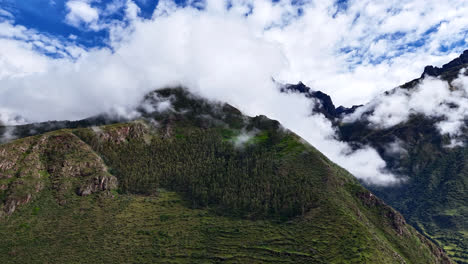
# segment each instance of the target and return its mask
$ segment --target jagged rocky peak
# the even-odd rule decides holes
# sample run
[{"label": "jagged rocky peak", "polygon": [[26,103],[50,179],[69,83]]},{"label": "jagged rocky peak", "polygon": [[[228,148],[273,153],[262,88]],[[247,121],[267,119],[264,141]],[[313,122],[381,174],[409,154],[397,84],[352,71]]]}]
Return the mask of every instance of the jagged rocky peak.
[{"label": "jagged rocky peak", "polygon": [[336,108],[330,96],[327,94],[320,91],[315,91],[305,85],[301,81],[297,84],[287,84],[281,88],[281,92],[296,92],[304,94],[308,98],[315,99],[319,104],[314,105],[313,113],[322,113],[326,117],[330,119],[339,118],[341,115],[353,113],[356,109],[363,105],[354,105],[350,108],[344,107],[345,106],[340,106]]},{"label": "jagged rocky peak", "polygon": [[459,70],[464,67],[467,66],[468,62],[468,50],[465,50],[459,57],[442,66],[441,68],[429,65],[424,68],[424,71],[420,78],[422,78],[426,76],[431,76],[436,77],[441,75],[449,71],[455,70]]}]

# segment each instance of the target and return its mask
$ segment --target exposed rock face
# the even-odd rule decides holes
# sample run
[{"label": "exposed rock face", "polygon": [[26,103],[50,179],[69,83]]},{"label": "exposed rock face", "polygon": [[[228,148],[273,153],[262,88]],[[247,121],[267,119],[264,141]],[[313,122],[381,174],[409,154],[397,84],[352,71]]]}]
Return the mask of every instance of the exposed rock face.
[{"label": "exposed rock face", "polygon": [[[59,204],[66,204],[65,196],[76,189],[79,195],[88,195],[95,192],[109,190],[117,188],[117,178],[109,174],[101,158],[85,143],[70,132],[65,131],[60,133],[52,133],[34,137],[25,138],[21,140],[0,146],[0,195],[6,198],[0,202],[1,215],[10,215],[20,206],[33,200],[36,194],[47,187],[53,191]],[[117,139],[112,140],[119,140],[116,134]]]},{"label": "exposed rock face", "polygon": [[380,209],[385,217],[390,221],[392,226],[396,231],[400,235],[404,235],[402,234],[409,232],[406,228],[406,222],[403,216],[395,210],[386,204],[370,192],[361,192],[357,195],[365,205],[369,207],[376,207]]},{"label": "exposed rock face", "polygon": [[37,140],[32,138],[21,139],[15,147],[10,147],[9,144],[0,146],[0,194],[5,197],[4,201],[0,201],[0,208],[3,207],[3,212],[8,215],[14,212],[18,206],[29,202],[32,198],[33,194],[40,192],[44,187],[42,171],[44,171],[44,166],[41,161],[38,151]]},{"label": "exposed rock face", "polygon": [[419,239],[426,245],[430,248],[431,252],[435,255],[440,262],[441,263],[446,264],[450,264],[454,263],[448,257],[445,251],[441,249],[441,248],[437,246],[424,236],[420,234],[418,234]]},{"label": "exposed rock face", "polygon": [[131,126],[120,126],[110,130],[98,130],[94,132],[98,135],[99,140],[107,142],[110,142],[118,144],[126,142],[128,139],[136,137],[142,137],[145,132],[145,126],[140,123],[136,123]]},{"label": "exposed rock face", "polygon": [[[370,208],[375,208],[379,210],[384,217],[388,220],[395,231],[399,236],[408,236],[412,233],[408,228],[408,226],[403,216],[397,211],[388,205],[376,196],[368,191],[363,192],[358,192],[357,195],[359,199],[363,202],[363,204]],[[453,263],[448,257],[445,251],[435,245],[422,235],[418,233],[417,235],[421,242],[429,247],[432,252],[437,258],[440,263],[448,264]],[[402,258],[400,263],[406,263]]]},{"label": "exposed rock face", "polygon": [[101,191],[116,189],[118,186],[118,182],[116,177],[111,175],[100,175],[102,176],[97,176],[92,179],[89,183],[80,187],[77,192],[79,196],[86,196],[96,192]]},{"label": "exposed rock face", "polygon": [[4,207],[4,211],[7,215],[11,215],[15,210],[18,206],[28,203],[31,200],[32,196],[31,194],[26,194],[25,197],[19,199],[13,198],[9,198],[5,203]]}]

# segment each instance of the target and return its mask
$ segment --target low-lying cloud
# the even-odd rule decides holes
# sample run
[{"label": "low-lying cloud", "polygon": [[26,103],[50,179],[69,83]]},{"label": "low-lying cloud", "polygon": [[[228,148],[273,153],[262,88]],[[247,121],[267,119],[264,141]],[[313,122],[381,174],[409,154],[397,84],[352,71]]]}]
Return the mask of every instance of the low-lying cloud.
[{"label": "low-lying cloud", "polygon": [[[73,39],[59,40],[14,24],[11,17],[0,22],[0,117],[12,112],[30,121],[80,119],[103,112],[125,114],[140,102],[144,94],[154,89],[174,85],[182,85],[203,96],[230,103],[249,115],[264,114],[281,122],[316,147],[331,159],[352,172],[357,177],[373,184],[389,184],[399,182],[397,177],[385,171],[385,163],[371,147],[352,152],[347,144],[337,141],[331,123],[320,115],[310,115],[312,102],[301,95],[281,95],[272,79],[285,83],[303,81],[314,89],[329,93],[338,103],[346,105],[364,103],[375,95],[417,76],[425,65],[447,61],[458,53],[441,53],[437,50],[442,44],[449,45],[461,36],[466,28],[464,21],[468,8],[457,1],[412,1],[413,5],[367,1],[349,1],[345,10],[339,9],[334,1],[306,1],[301,7],[290,1],[243,0],[224,2],[215,0],[201,2],[199,7],[176,7],[171,1],[160,1],[151,19],[144,19],[138,16],[139,8],[132,0],[127,2],[94,12],[89,0],[83,10],[69,6],[67,22],[92,30],[107,30],[109,34],[108,46],[89,49],[74,44]],[[126,13],[123,21],[101,22],[100,16],[120,8]],[[401,51],[406,44],[425,37],[424,46]],[[406,17],[419,23],[402,23],[399,17]],[[60,55],[57,59],[44,55],[47,50]],[[396,39],[394,34],[404,32],[404,36]],[[11,118],[4,118],[3,122],[12,124]],[[432,35],[424,35],[431,28]],[[447,9],[454,12],[440,12]]]},{"label": "low-lying cloud", "polygon": [[[465,120],[468,116],[468,76],[465,75],[465,69],[462,69],[458,77],[454,80],[450,82],[432,77],[426,77],[421,81],[414,88],[408,89],[397,87],[388,94],[382,94],[363,107],[360,108],[352,115],[344,119],[345,122],[353,121],[362,118],[363,114],[368,121],[376,128],[388,128],[408,120],[411,115],[422,114],[428,117],[441,119],[435,124],[441,134],[446,134],[452,137],[458,136],[462,133],[462,129],[465,125]],[[370,112],[370,115],[366,115],[365,112]]]},{"label": "low-lying cloud", "polygon": [[253,130],[251,131],[241,131],[241,133],[232,139],[232,143],[233,142],[235,147],[237,148],[241,148],[243,147],[253,139],[258,132],[258,131]]}]

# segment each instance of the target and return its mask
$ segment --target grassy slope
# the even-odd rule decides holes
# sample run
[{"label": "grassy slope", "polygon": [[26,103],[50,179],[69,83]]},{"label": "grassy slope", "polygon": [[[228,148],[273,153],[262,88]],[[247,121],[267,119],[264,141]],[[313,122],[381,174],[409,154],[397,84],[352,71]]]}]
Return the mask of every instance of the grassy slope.
[{"label": "grassy slope", "polygon": [[[192,209],[176,193],[162,191],[158,197],[127,195],[116,195],[112,198],[104,195],[96,195],[85,197],[76,197],[64,206],[59,206],[49,192],[42,193],[40,198],[20,210],[0,226],[0,257],[3,263],[143,263],[211,263],[223,260],[227,263],[364,263],[397,263],[398,258],[391,258],[393,249],[389,248],[385,236],[375,229],[368,229],[348,215],[337,212],[330,215],[330,209],[319,209],[304,219],[298,219],[285,223],[268,220],[253,221],[244,219],[220,216],[207,209]],[[412,260],[408,263],[428,263],[426,258]]]},{"label": "grassy slope", "polygon": [[[448,139],[441,136],[434,126],[434,120],[430,120],[421,116],[413,116],[408,122],[383,130],[375,130],[363,127],[358,124],[345,124],[340,127],[343,138],[349,142],[357,142],[369,144],[376,148],[382,156],[396,173],[409,176],[409,180],[404,185],[392,187],[369,186],[369,188],[387,202],[404,214],[408,221],[426,235],[430,237],[446,250],[453,259],[460,263],[468,263],[468,209],[467,205],[468,197],[467,187],[468,183],[468,149],[464,147],[447,148],[443,146],[449,143]],[[385,151],[388,144],[392,143],[399,138],[403,148],[408,151],[397,155],[389,155]]]},{"label": "grassy slope", "polygon": [[[342,140],[356,144],[369,144],[376,148],[387,163],[395,173],[409,176],[409,180],[404,186],[384,188],[373,186],[367,186],[388,203],[402,212],[411,224],[415,226],[423,233],[435,241],[448,252],[451,257],[459,263],[468,263],[468,194],[467,190],[468,182],[468,148],[459,146],[452,148],[447,147],[451,140],[446,136],[441,136],[434,124],[436,120],[415,114],[407,122],[399,124],[387,129],[372,129],[363,122],[342,124],[339,128]],[[447,81],[451,89],[455,89],[450,83],[459,76],[461,69],[467,68],[468,64],[460,64],[445,71],[438,78]],[[398,138],[408,152],[398,156],[385,154],[385,148]],[[418,78],[400,86],[405,89],[414,89],[424,78]],[[460,139],[465,145],[468,140],[465,127]]]},{"label": "grassy slope", "polygon": [[[89,129],[62,130],[20,140],[0,147],[0,178],[9,182],[1,193],[4,210],[9,201],[19,202],[16,210],[12,215],[0,220],[0,259],[2,263],[60,263],[123,262],[146,263],[162,262],[187,263],[239,262],[248,263],[449,263],[443,253],[406,223],[401,215],[386,205],[358,184],[352,176],[332,163],[314,148],[303,144],[297,136],[278,128],[276,123],[263,117],[251,118],[242,125],[258,133],[241,148],[235,148],[233,142],[239,133],[240,114],[228,107],[213,113],[211,117],[196,118],[189,113],[182,116],[154,117],[160,124],[155,129],[142,122],[112,125],[93,130]],[[186,100],[183,105],[192,105],[194,114],[199,107],[206,114],[208,106],[193,100]],[[108,170],[119,179],[119,188],[110,184],[103,186],[102,181],[113,182]],[[221,111],[221,121],[229,124],[228,129],[214,118]],[[83,196],[76,195],[89,188],[94,194]]]}]

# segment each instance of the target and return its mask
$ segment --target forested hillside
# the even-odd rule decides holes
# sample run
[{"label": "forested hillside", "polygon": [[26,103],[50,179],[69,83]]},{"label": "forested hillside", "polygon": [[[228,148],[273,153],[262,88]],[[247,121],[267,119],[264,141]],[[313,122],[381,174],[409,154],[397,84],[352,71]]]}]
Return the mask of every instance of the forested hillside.
[{"label": "forested hillside", "polygon": [[0,193],[2,214],[0,229],[0,260],[4,263],[58,263],[69,262],[92,263],[136,262],[141,263],[191,263],[195,262],[264,263],[451,263],[444,252],[410,226],[400,214],[364,188],[347,172],[330,161],[314,148],[276,122],[264,116],[248,117],[226,104],[208,101],[190,94],[185,89],[163,89],[147,95],[141,104],[139,120],[102,126],[68,128],[35,135],[0,145]]},{"label": "forested hillside", "polygon": [[[339,139],[350,144],[356,150],[366,146],[370,146],[376,149],[387,165],[387,170],[406,179],[402,184],[389,186],[365,185],[372,191],[389,204],[401,212],[414,227],[435,241],[449,253],[451,257],[459,263],[468,263],[468,154],[467,120],[465,116],[458,116],[462,121],[462,126],[454,139],[449,135],[441,133],[437,126],[439,122],[444,121],[446,117],[430,115],[414,112],[405,121],[386,127],[381,127],[368,120],[375,110],[370,107],[359,116],[351,121],[347,118],[357,110],[368,106],[361,105],[350,108],[341,107],[335,108],[331,99],[328,95],[315,96],[319,93],[301,84],[286,86],[286,91],[299,92],[319,102],[312,112],[324,114],[334,125]],[[423,82],[425,78],[433,78],[446,82],[449,90],[463,89],[451,83],[461,75],[468,75],[468,71],[462,71],[468,67],[468,49],[459,57],[440,67],[427,66],[420,78],[411,81],[383,94],[382,100],[402,90],[409,93],[417,89]],[[451,103],[449,109],[454,110],[464,105]],[[427,103],[426,108],[441,108],[443,105],[433,106]],[[392,118],[392,113],[388,113],[388,119]],[[453,147],[451,142],[457,142]],[[373,106],[371,101],[368,105]]]}]

